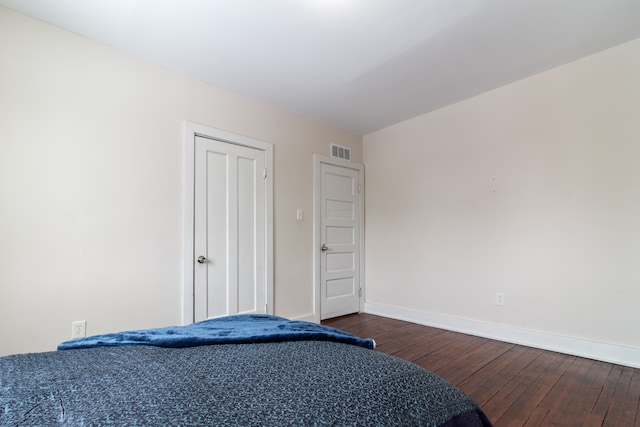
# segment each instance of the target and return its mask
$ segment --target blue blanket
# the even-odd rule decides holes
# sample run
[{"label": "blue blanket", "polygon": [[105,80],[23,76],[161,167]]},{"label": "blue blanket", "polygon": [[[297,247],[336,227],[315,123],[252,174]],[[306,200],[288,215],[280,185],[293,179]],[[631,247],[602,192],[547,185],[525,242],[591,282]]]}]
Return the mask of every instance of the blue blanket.
[{"label": "blue blanket", "polygon": [[293,321],[283,318],[269,315],[253,314],[251,315],[237,315],[207,320],[189,325],[142,330],[99,335],[63,342],[58,346],[58,350],[78,349],[108,346],[135,345],[144,345],[174,348],[192,347],[204,345],[219,344],[239,344],[313,340],[318,341],[332,341],[355,345],[371,349],[376,345],[373,339],[364,339],[337,329],[309,322]]}]

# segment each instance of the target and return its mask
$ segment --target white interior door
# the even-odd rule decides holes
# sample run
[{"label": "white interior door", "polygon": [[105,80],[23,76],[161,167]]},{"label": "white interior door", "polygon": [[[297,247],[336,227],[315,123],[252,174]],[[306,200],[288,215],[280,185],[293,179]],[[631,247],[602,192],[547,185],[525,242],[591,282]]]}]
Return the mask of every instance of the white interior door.
[{"label": "white interior door", "polygon": [[361,307],[360,268],[361,235],[360,170],[321,162],[320,167],[320,218],[320,318],[324,319],[352,313],[359,312]]},{"label": "white interior door", "polygon": [[265,193],[267,170],[265,164],[265,151],[249,147],[236,145],[196,135],[195,140],[194,226],[194,320],[198,321],[210,318],[242,313],[267,313],[267,283],[265,271],[266,207]]}]

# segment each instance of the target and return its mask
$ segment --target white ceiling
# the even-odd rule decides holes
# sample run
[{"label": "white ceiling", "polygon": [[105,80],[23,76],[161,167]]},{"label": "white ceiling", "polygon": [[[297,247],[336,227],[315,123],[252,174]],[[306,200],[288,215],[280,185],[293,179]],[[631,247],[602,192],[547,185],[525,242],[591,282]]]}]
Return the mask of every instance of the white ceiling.
[{"label": "white ceiling", "polygon": [[640,1],[636,0],[0,0],[0,4],[211,84],[358,134],[371,132],[635,38],[640,37]]}]

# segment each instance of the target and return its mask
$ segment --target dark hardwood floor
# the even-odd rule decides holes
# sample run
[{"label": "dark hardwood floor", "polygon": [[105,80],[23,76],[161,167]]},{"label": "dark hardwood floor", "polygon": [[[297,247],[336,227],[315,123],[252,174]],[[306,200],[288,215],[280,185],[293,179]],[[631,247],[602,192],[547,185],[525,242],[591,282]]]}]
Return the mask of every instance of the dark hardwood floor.
[{"label": "dark hardwood floor", "polygon": [[640,369],[636,369],[497,341],[361,313],[327,320],[322,323],[360,336],[375,338],[378,350],[411,361],[439,375],[459,387],[479,404],[496,427],[509,426],[603,426],[640,427]]}]

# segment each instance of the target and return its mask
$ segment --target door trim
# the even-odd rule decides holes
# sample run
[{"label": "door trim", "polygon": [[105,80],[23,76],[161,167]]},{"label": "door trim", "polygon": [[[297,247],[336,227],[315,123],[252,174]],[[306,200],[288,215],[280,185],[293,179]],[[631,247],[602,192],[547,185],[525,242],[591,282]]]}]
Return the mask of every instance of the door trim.
[{"label": "door trim", "polygon": [[318,154],[313,154],[313,183],[314,187],[313,192],[314,196],[313,219],[313,304],[313,319],[316,323],[320,323],[321,311],[321,252],[320,248],[321,244],[321,225],[320,221],[321,197],[321,164],[326,164],[334,166],[357,170],[358,172],[358,183],[360,187],[359,196],[359,204],[360,250],[359,286],[362,292],[359,298],[359,311],[362,312],[365,298],[365,292],[364,261],[365,257],[364,232],[364,165],[355,163]]},{"label": "door trim", "polygon": [[274,306],[273,277],[273,150],[273,144],[240,135],[191,122],[184,121],[184,137],[183,212],[183,254],[182,324],[189,324],[194,322],[194,273],[195,263],[194,256],[195,173],[195,140],[197,136],[213,139],[227,143],[261,150],[265,152],[265,167],[267,171],[265,194],[266,233],[265,240],[265,267],[267,314],[273,314]]}]

